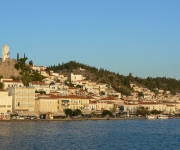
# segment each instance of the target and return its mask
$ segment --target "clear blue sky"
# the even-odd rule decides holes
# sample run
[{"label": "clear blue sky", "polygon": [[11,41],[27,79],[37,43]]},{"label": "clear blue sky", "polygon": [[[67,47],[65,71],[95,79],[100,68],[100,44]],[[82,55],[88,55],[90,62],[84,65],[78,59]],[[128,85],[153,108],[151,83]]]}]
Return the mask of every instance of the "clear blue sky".
[{"label": "clear blue sky", "polygon": [[10,0],[0,1],[0,45],[2,46],[6,43],[10,46],[11,58],[16,58],[18,52],[22,57],[25,52],[27,57],[37,65],[42,65],[47,66],[69,61],[73,60],[82,63],[99,68],[104,68],[127,76],[131,72],[133,76],[138,76],[144,78],[150,76],[155,77],[159,76],[161,77],[165,76],[180,79],[180,0],[152,0],[148,1],[140,0],[88,0],[44,0],[40,1],[36,0],[27,1],[21,0],[14,1]]}]

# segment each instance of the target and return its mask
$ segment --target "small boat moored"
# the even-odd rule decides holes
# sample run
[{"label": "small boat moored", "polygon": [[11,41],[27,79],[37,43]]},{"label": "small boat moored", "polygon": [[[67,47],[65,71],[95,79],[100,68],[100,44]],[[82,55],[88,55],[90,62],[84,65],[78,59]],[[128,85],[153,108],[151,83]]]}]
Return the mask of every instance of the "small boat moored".
[{"label": "small boat moored", "polygon": [[159,115],[158,114],[157,119],[168,119],[168,116],[166,115]]},{"label": "small boat moored", "polygon": [[146,119],[152,119],[150,120],[155,119],[156,119],[158,118],[154,115],[148,115],[147,114]]}]

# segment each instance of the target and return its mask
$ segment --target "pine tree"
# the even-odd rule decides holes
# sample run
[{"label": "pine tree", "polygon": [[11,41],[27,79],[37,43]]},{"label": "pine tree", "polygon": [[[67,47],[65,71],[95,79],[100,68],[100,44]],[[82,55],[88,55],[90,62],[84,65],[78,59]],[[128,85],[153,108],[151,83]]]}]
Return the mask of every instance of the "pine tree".
[{"label": "pine tree", "polygon": [[17,61],[19,61],[19,53],[17,53]]}]

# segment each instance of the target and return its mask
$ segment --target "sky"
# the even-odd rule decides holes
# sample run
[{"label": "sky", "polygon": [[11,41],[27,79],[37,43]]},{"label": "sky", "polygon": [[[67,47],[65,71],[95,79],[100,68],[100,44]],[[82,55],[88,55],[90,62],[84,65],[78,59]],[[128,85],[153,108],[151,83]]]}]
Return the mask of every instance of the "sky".
[{"label": "sky", "polygon": [[126,76],[130,74],[143,78],[150,77],[163,77],[180,79],[180,28],[180,0],[152,0],[148,1],[140,0],[80,0],[45,0],[41,1],[33,0],[29,1],[19,0],[15,1],[11,0],[0,1],[0,47],[7,43],[11,51],[10,59],[16,59],[18,52],[23,57],[25,53],[29,60],[33,60],[34,64],[46,66],[72,61],[76,61],[85,64],[99,68],[103,68]]}]

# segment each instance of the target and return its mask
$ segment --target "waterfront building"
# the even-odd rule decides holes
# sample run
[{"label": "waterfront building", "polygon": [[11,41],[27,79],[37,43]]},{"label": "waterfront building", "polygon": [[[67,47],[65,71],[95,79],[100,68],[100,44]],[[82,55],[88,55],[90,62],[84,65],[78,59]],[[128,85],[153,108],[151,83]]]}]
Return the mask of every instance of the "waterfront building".
[{"label": "waterfront building", "polygon": [[106,110],[112,110],[114,106],[114,103],[110,101],[97,101],[96,108],[97,111]]},{"label": "waterfront building", "polygon": [[109,97],[101,98],[100,101],[104,102],[102,101],[107,101],[112,102],[116,104],[121,104],[121,100],[113,96],[107,96]]},{"label": "waterfront building", "polygon": [[7,113],[12,112],[12,96],[10,96],[8,95],[8,91],[2,90],[0,90],[0,113]]},{"label": "waterfront building", "polygon": [[12,111],[19,114],[19,115],[26,116],[24,115],[29,116],[35,116],[38,114],[34,113],[35,111],[35,88],[33,87],[15,87],[17,86],[10,88],[9,90],[9,94],[12,95]]},{"label": "waterfront building", "polygon": [[41,116],[43,115],[44,117],[43,118],[49,119],[53,119],[54,116],[65,116],[65,115],[61,106],[60,104],[59,106],[59,97],[54,95],[43,95],[36,98],[35,103],[35,109],[36,113],[37,113]]},{"label": "waterfront building", "polygon": [[65,96],[60,96],[49,94],[47,95],[42,95],[37,98],[36,97],[35,104],[35,110],[38,114],[42,115],[46,115],[46,116],[50,117],[50,119],[55,116],[62,116],[66,115],[64,113],[65,109],[69,108],[70,109],[74,110],[76,109],[80,109],[82,112],[87,114],[88,111],[89,112],[89,99],[88,97],[84,97],[75,95]]}]

